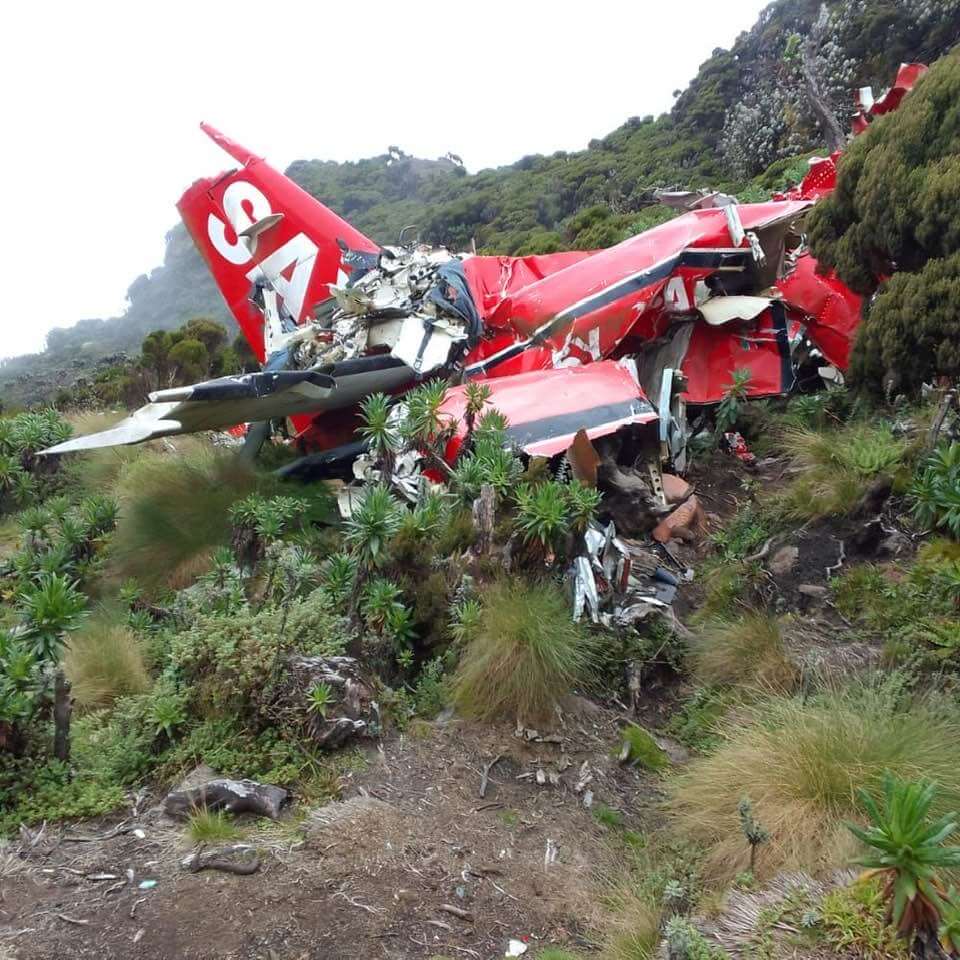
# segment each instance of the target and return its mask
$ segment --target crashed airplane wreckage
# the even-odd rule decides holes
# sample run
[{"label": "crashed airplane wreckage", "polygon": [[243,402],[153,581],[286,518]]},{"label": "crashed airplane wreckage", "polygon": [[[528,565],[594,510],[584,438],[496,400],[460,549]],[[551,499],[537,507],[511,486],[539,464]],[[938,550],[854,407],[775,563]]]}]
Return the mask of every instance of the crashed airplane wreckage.
[{"label": "crashed airplane wreckage", "polygon": [[[737,369],[749,371],[748,397],[788,395],[809,378],[842,379],[860,316],[861,299],[832,275],[821,275],[804,244],[803,219],[811,205],[834,188],[838,155],[815,160],[802,184],[768,202],[743,204],[717,193],[660,193],[658,200],[686,211],[674,219],[605,250],[516,257],[459,254],[414,243],[380,247],[250,151],[204,123],[203,129],[240,167],[193,184],[177,203],[182,217],[263,370],[151,393],[150,402],[111,430],[65,441],[46,454],[128,443],[176,434],[282,421],[306,457],[292,472],[303,477],[328,475],[349,465],[363,450],[355,438],[357,404],[373,391],[399,395],[424,378],[442,377],[452,384],[444,412],[462,421],[465,382],[483,380],[491,390],[490,403],[507,417],[509,438],[526,454],[550,457],[565,452],[581,430],[592,441],[630,431],[644,433],[644,448],[683,472],[687,408],[718,403]],[[926,68],[913,64],[902,66],[894,87],[878,99],[861,90],[853,130],[863,130],[873,117],[895,108]],[[639,462],[637,443],[629,443],[632,463]]]}]

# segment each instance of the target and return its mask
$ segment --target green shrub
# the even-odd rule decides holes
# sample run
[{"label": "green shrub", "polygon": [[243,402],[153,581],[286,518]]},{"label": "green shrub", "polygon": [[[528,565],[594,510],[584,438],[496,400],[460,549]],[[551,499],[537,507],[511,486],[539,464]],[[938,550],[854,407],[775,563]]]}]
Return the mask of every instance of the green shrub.
[{"label": "green shrub", "polygon": [[867,296],[877,292],[858,331],[851,362],[851,381],[881,397],[889,386],[898,391],[919,392],[922,382],[932,382],[939,373],[954,377],[960,372],[957,317],[960,300],[960,237],[956,227],[960,210],[956,148],[960,127],[955,106],[960,88],[960,54],[954,51],[941,58],[920,81],[901,108],[881,118],[846,148],[834,193],[816,205],[807,222],[812,252],[824,269],[835,268],[845,283]]},{"label": "green shrub", "polygon": [[403,508],[385,486],[368,486],[360,503],[346,522],[345,540],[349,545],[361,568],[376,568],[382,566],[386,558],[388,542],[399,529]]},{"label": "green shrub", "polygon": [[34,582],[30,582],[23,586],[17,597],[17,605],[24,621],[23,639],[31,648],[39,661],[57,663],[65,643],[65,635],[79,626],[86,613],[86,599],[69,578],[55,573],[44,573]]},{"label": "green shrub", "polygon": [[0,761],[0,837],[13,835],[21,823],[28,824],[72,818],[88,818],[108,813],[125,802],[126,792],[123,786],[97,776],[92,771],[84,770],[79,775],[72,773],[68,766],[52,760],[45,763],[38,763],[33,759],[18,763],[3,757]]},{"label": "green shrub", "polygon": [[337,655],[343,652],[344,639],[340,621],[331,611],[329,601],[322,589],[301,600],[294,601],[288,610],[265,609],[256,613],[242,612],[224,616],[200,616],[193,625],[170,640],[170,664],[177,672],[184,689],[188,692],[191,710],[205,716],[249,716],[258,711],[269,693],[270,682],[282,657],[294,651],[309,655]]},{"label": "green shrub", "polygon": [[532,723],[548,720],[554,708],[576,683],[587,679],[594,665],[594,640],[585,628],[571,620],[568,603],[560,590],[551,584],[528,584],[519,580],[501,580],[484,590],[482,619],[476,634],[463,651],[453,682],[453,704],[464,714],[486,720],[507,719]]},{"label": "green shrub", "polygon": [[724,951],[716,945],[709,942],[703,934],[686,918],[676,915],[668,920],[663,931],[668,944],[670,958],[677,960],[722,960],[726,955]]},{"label": "green shrub", "polygon": [[537,543],[545,550],[557,550],[569,527],[568,506],[563,485],[555,481],[548,481],[533,487],[520,487],[517,491],[517,512],[515,524],[525,543]]},{"label": "green shrub", "polygon": [[960,540],[960,443],[953,442],[948,445],[941,445],[922,465],[910,490],[913,513],[919,523],[926,527],[945,531],[956,540]]}]

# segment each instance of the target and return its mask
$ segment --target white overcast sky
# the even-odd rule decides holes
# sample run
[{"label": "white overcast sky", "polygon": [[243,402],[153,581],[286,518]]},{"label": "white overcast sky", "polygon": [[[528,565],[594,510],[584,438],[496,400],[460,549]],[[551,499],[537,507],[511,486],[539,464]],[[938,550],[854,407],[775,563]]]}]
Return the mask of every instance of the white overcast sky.
[{"label": "white overcast sky", "polygon": [[740,32],[750,27],[768,0],[675,0],[665,3],[594,0],[576,3],[547,0],[293,2],[289,0],[208,0],[110,3],[88,2],[6,3],[0,16],[4,41],[0,57],[0,191],[0,251],[5,275],[0,357],[41,349],[46,330],[85,318],[120,314],[129,282],[163,262],[163,236],[176,220],[175,201],[193,180],[232,164],[197,128],[205,119],[281,168],[299,157],[346,160],[383,153],[390,143],[421,157],[458,152],[470,171],[511,162],[526,154],[578,149],[635,115],[657,114],[671,107],[673,90],[685,86],[715,47],[729,47]]}]

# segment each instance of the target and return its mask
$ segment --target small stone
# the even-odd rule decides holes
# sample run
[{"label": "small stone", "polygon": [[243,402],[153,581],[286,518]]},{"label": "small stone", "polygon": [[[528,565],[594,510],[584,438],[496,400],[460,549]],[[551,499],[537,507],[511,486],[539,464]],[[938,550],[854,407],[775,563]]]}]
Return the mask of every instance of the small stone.
[{"label": "small stone", "polygon": [[797,562],[799,557],[799,547],[789,545],[779,548],[769,562],[769,571],[776,576],[781,576],[787,574],[793,569]]},{"label": "small stone", "polygon": [[803,595],[815,599],[825,599],[829,594],[830,590],[826,586],[809,584],[802,584],[797,587],[798,592]]}]

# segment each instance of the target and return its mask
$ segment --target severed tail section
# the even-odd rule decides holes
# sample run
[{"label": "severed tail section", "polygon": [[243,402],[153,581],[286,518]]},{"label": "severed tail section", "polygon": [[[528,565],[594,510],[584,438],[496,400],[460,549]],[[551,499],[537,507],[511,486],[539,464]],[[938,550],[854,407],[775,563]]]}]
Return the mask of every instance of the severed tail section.
[{"label": "severed tail section", "polygon": [[376,244],[265,161],[205,123],[200,127],[242,166],[237,169],[197,181],[182,195],[177,205],[183,221],[206,262],[226,302],[257,356],[263,361],[270,350],[265,350],[264,313],[251,299],[263,288],[276,292],[280,316],[290,325],[301,325],[316,305],[330,298],[329,284],[345,279],[350,270],[349,257],[380,251]]}]

